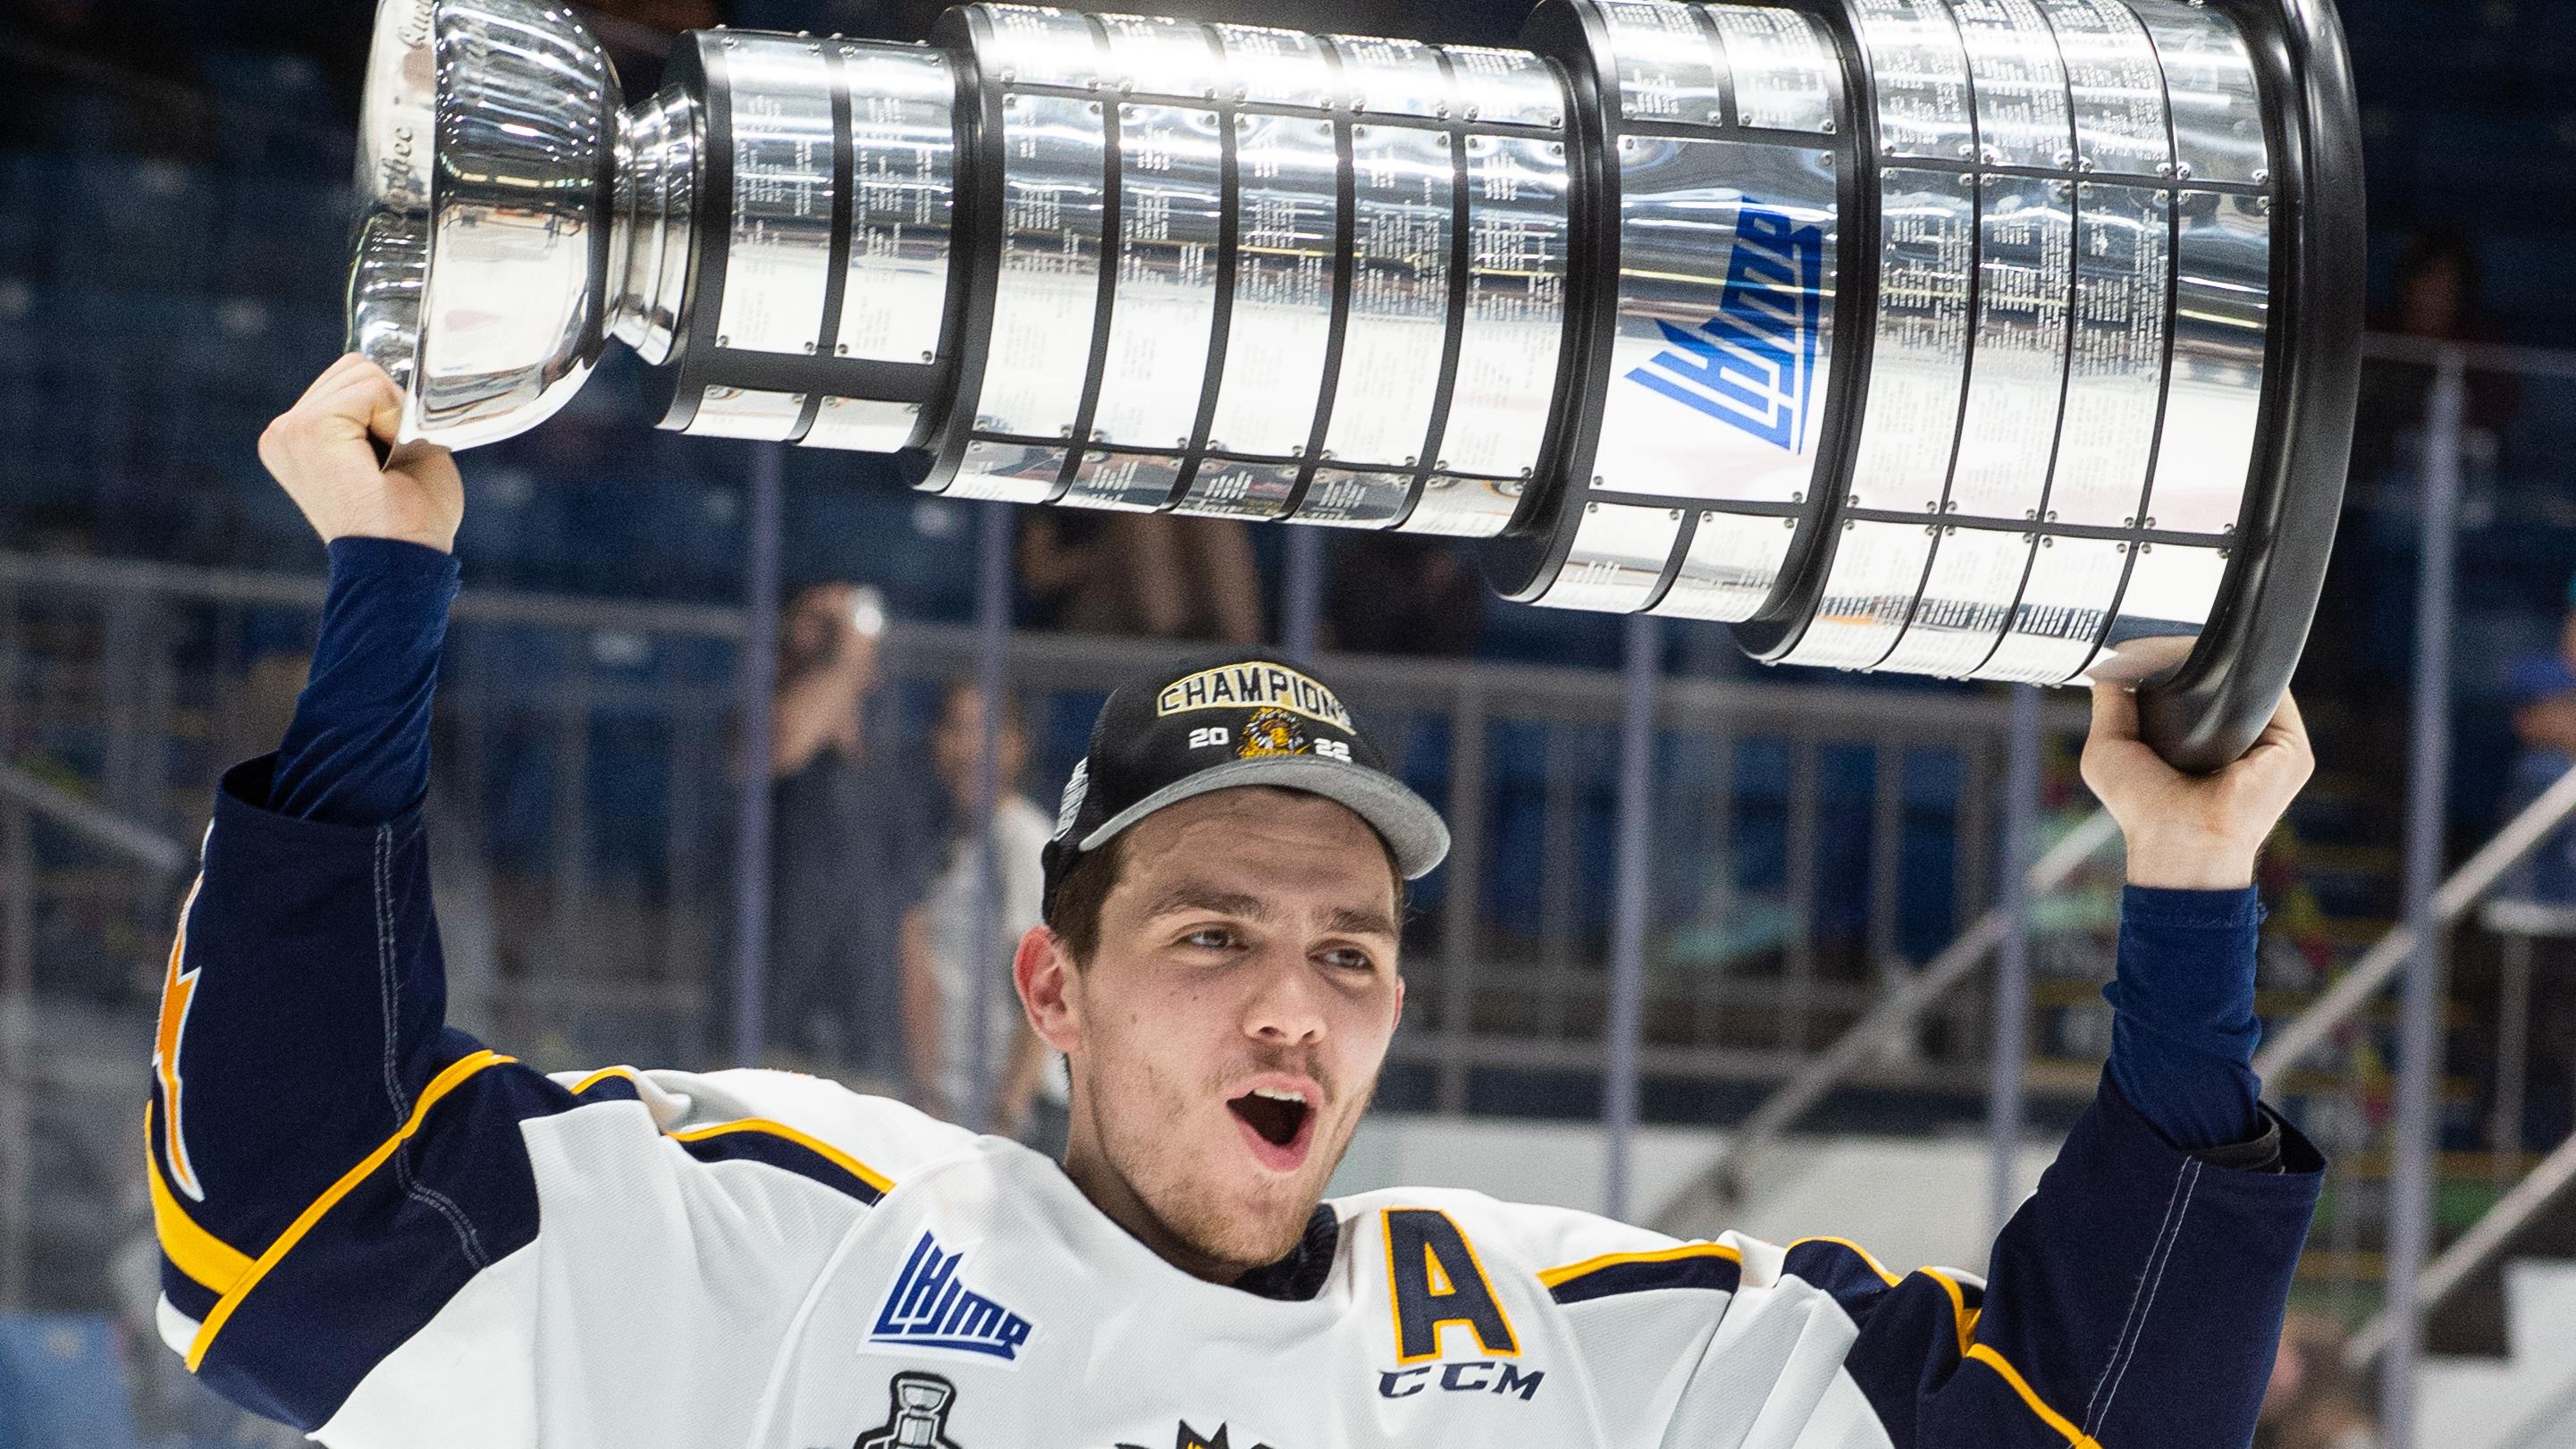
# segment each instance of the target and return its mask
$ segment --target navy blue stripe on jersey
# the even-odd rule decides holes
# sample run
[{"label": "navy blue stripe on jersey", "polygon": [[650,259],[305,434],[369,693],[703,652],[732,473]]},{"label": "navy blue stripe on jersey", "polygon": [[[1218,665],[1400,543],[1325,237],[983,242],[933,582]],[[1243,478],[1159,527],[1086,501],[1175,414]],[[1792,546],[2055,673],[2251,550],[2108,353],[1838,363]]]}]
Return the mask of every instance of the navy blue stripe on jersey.
[{"label": "navy blue stripe on jersey", "polygon": [[[572,1094],[533,1071],[504,1063],[473,1073],[427,1110],[419,1129],[319,1215],[233,1303],[197,1366],[200,1378],[239,1404],[310,1431],[327,1421],[373,1366],[429,1322],[473,1276],[534,1241],[540,1223],[535,1181],[524,1153],[492,1150],[496,1138],[516,1139],[521,1121],[574,1109]],[[450,1032],[448,1048],[466,1056],[475,1050],[470,1038]]]},{"label": "navy blue stripe on jersey", "polygon": [[1693,1245],[1704,1250],[1612,1256],[1609,1260],[1593,1260],[1598,1265],[1575,1265],[1572,1270],[1554,1270],[1541,1276],[1554,1302],[1566,1305],[1626,1294],[1671,1289],[1694,1289],[1733,1292],[1741,1285],[1741,1262],[1732,1252],[1709,1245]]},{"label": "navy blue stripe on jersey", "polygon": [[220,1297],[215,1290],[197,1282],[164,1254],[160,1264],[160,1283],[163,1296],[181,1313],[190,1319],[201,1323],[213,1310]]},{"label": "navy blue stripe on jersey", "polygon": [[881,1200],[892,1184],[870,1169],[774,1123],[744,1122],[673,1135],[689,1156],[703,1162],[752,1161],[797,1174],[872,1206]]}]

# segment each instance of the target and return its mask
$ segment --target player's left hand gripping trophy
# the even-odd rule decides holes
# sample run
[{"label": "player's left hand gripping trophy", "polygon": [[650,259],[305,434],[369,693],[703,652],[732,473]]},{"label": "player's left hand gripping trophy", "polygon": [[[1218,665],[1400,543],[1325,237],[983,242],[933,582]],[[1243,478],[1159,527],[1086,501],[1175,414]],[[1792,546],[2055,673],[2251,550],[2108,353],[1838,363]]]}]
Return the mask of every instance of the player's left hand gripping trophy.
[{"label": "player's left hand gripping trophy", "polygon": [[1494,582],[1517,600],[1725,621],[1765,661],[2054,683],[2090,678],[2142,684],[2149,738],[2187,769],[2233,760],[2269,719],[2304,642],[2340,501],[2358,367],[2362,165],[2347,61],[2330,0],[1543,0],[1519,49],[1482,49],[992,4],[951,11],[927,46],[719,30],[682,37],[663,92],[627,109],[605,55],[569,13],[532,0],[382,0],[367,97],[350,337],[406,388],[405,436],[467,447],[535,427],[577,388],[612,335],[663,371],[675,430],[914,456],[926,489],[960,497],[1198,513],[1487,538]]}]

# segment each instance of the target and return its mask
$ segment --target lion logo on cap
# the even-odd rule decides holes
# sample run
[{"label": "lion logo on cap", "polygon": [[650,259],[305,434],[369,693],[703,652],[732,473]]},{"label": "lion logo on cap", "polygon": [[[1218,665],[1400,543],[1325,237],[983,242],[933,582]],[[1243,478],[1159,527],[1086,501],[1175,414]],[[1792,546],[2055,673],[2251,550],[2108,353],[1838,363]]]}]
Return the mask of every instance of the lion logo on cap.
[{"label": "lion logo on cap", "polygon": [[1298,717],[1287,709],[1270,707],[1255,711],[1244,723],[1236,753],[1238,759],[1305,754],[1309,751],[1310,745]]}]

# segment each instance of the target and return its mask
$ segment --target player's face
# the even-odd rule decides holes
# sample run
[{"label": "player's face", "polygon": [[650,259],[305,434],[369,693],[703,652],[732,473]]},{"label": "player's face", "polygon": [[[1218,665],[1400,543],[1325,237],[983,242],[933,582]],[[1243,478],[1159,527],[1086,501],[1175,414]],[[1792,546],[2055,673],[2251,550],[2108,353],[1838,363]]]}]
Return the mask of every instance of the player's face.
[{"label": "player's face", "polygon": [[1117,881],[1102,904],[1099,943],[1090,962],[1065,976],[1067,1049],[1077,1093],[1067,1169],[1103,1209],[1185,1270],[1224,1281],[1291,1251],[1366,1108],[1401,1009],[1396,891],[1381,842],[1354,812],[1317,796],[1259,787],[1216,791],[1157,812],[1131,829]]}]

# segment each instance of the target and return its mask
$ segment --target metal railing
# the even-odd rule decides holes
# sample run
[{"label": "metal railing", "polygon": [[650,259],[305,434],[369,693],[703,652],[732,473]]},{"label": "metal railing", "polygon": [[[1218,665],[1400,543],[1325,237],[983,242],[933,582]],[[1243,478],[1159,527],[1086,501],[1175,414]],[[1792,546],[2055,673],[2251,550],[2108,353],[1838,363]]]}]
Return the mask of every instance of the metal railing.
[{"label": "metal railing", "polygon": [[37,931],[40,887],[34,824],[43,819],[158,883],[178,873],[192,857],[180,842],[8,765],[0,764],[0,911],[7,918],[0,930],[0,1310],[24,1308],[30,1304],[29,1249],[33,1202],[35,1097],[45,1077],[37,1061],[36,1007],[38,984]]}]

